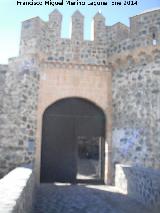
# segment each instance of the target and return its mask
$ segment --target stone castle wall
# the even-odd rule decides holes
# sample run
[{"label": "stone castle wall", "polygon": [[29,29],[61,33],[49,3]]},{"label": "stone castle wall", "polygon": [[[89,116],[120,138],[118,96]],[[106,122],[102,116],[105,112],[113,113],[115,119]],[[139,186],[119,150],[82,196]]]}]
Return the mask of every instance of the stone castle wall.
[{"label": "stone castle wall", "polygon": [[0,159],[1,171],[0,175],[1,177],[9,171],[14,168],[20,165],[25,164],[30,164],[33,158],[35,147],[35,141],[36,119],[37,93],[38,93],[38,79],[37,70],[33,58],[17,58],[9,62],[8,70],[5,75],[5,86],[3,89],[3,93],[0,94],[1,95],[2,109],[1,107],[2,112],[0,116],[1,121],[0,136],[1,134],[0,147]]},{"label": "stone castle wall", "polygon": [[135,58],[131,57],[126,59],[127,63],[123,63],[124,58],[120,59],[118,65],[113,72],[112,90],[113,92],[113,154],[113,162],[116,163],[116,162],[142,165],[148,167],[153,167],[159,169],[160,167],[159,163],[160,155],[159,149],[160,145],[160,137],[159,133],[160,123],[160,112],[159,108],[160,104],[160,50],[152,50],[150,53],[148,49],[147,53],[141,53]]},{"label": "stone castle wall", "polygon": [[[109,45],[107,49],[107,53],[109,58],[110,58],[117,54],[128,54],[133,50],[139,48],[146,48],[147,46],[158,45],[160,44],[160,20],[159,10],[154,11],[138,15],[130,18],[130,27],[128,30],[128,36],[123,36],[121,40],[116,40],[114,39]],[[119,35],[117,31],[118,37]]]},{"label": "stone castle wall", "polygon": [[[106,116],[112,118],[113,125],[112,138],[113,148],[108,151],[112,153],[112,164],[118,163],[140,164],[144,166],[159,168],[159,164],[160,156],[158,151],[160,147],[159,135],[158,130],[160,123],[159,105],[160,97],[159,61],[160,49],[160,11],[157,10],[138,15],[134,17],[130,18],[130,26],[128,27],[121,23],[118,23],[112,26],[106,26],[105,19],[100,13],[95,14],[93,25],[93,40],[84,40],[83,35],[84,16],[77,10],[72,17],[72,31],[70,39],[61,38],[61,31],[62,15],[56,10],[49,15],[49,21],[45,22],[38,17],[27,20],[22,23],[21,39],[20,44],[20,53],[19,57],[11,59],[8,66],[0,66],[0,80],[2,83],[0,86],[0,104],[2,113],[0,115],[1,124],[0,133],[1,137],[0,150],[0,154],[1,176],[18,165],[29,163],[33,161],[35,149],[35,136],[37,125],[37,106],[39,93],[40,77],[43,78],[43,66],[50,66],[54,71],[56,66],[63,66],[63,72],[67,67],[68,71],[74,65],[78,76],[89,66],[98,71],[101,67],[112,73],[112,81],[109,86],[112,91],[112,110]],[[107,92],[97,99],[100,103],[103,95],[109,96]],[[65,86],[65,73],[61,84]]]}]

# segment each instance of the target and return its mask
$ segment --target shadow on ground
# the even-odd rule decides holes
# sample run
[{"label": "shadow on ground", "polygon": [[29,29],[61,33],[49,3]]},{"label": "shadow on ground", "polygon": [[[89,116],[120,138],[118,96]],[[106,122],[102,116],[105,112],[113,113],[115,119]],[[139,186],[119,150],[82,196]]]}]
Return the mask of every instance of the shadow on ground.
[{"label": "shadow on ground", "polygon": [[67,184],[41,184],[37,189],[33,213],[150,213],[150,211],[146,209],[143,205],[131,199],[125,195],[118,192],[114,187],[110,187],[102,185],[93,185],[77,184],[73,185]]}]

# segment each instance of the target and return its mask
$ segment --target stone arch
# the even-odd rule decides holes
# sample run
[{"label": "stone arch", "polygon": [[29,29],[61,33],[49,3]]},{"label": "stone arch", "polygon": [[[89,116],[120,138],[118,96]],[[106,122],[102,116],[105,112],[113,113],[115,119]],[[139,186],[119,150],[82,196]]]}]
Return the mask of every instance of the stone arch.
[{"label": "stone arch", "polygon": [[[77,137],[83,135],[87,137],[95,136],[98,137],[105,138],[106,121],[106,117],[104,112],[101,108],[91,101],[84,98],[74,97],[68,97],[57,100],[46,108],[43,114],[42,135],[41,162],[41,182],[52,182],[56,181],[69,182],[73,182],[76,180],[77,170]],[[101,163],[102,165],[100,173],[99,180],[104,180],[104,159],[102,159],[104,156],[104,151],[105,147],[104,140],[101,140]],[[62,146],[64,149],[63,151]]]},{"label": "stone arch", "polygon": [[50,107],[51,105],[55,104],[60,101],[66,99],[68,99],[73,98],[87,100],[85,101],[89,102],[99,108],[104,113],[105,117],[107,117],[106,113],[105,109],[106,111],[106,106],[103,106],[105,105],[98,102],[100,101],[95,99],[97,98],[92,97],[94,98],[84,95],[58,95],[58,97],[55,97],[54,100],[49,99],[43,104],[41,105],[43,106],[41,110],[40,111],[43,117],[43,115],[46,109]]},{"label": "stone arch", "polygon": [[[111,85],[112,73],[108,71],[108,67],[106,70],[104,66],[96,67],[98,66],[85,65],[83,64],[82,66],[70,64],[66,65],[65,64],[61,65],[58,63],[49,64],[43,67],[43,74],[41,79],[40,77],[39,88],[39,93],[37,115],[37,120],[36,141],[35,164],[35,169],[36,181],[38,185],[40,181],[41,150],[42,128],[42,122],[43,114],[46,108],[57,101],[64,98],[73,97],[78,97],[86,99],[101,108],[107,118],[107,123],[105,131],[106,133],[106,139],[107,143],[105,143],[106,150],[105,165],[105,173],[104,175],[105,183],[110,184],[112,183],[112,106]],[[45,78],[42,78],[44,74]]]}]

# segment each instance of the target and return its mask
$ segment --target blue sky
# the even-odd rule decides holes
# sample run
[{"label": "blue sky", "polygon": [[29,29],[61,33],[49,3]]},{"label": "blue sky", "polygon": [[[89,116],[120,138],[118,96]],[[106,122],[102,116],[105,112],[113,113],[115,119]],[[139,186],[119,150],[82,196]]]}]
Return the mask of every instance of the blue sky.
[{"label": "blue sky", "polygon": [[[70,18],[74,11],[78,9],[85,17],[85,39],[90,39],[91,35],[91,24],[93,16],[100,10],[106,18],[106,25],[112,25],[119,21],[129,26],[129,18],[142,12],[149,9],[156,8],[160,7],[160,0],[137,0],[139,5],[129,6],[115,6],[111,5],[112,1],[116,2],[117,1],[121,1],[122,3],[126,0],[106,0],[109,4],[106,6],[69,6],[66,4],[66,0],[64,0],[64,5],[59,7],[51,6],[45,6],[43,3],[43,6],[17,6],[17,0],[0,0],[0,65],[8,62],[8,58],[18,56],[20,37],[21,26],[21,22],[27,19],[37,16],[41,17],[44,21],[48,21],[48,16],[54,9],[58,9],[63,15],[62,37],[69,37],[69,30]],[[38,1],[46,1],[44,0],[34,0],[35,2]],[[87,0],[85,4],[92,1]],[[23,0],[23,2],[27,0]],[[27,1],[33,1],[29,0]],[[99,1],[105,1],[101,0]]]}]

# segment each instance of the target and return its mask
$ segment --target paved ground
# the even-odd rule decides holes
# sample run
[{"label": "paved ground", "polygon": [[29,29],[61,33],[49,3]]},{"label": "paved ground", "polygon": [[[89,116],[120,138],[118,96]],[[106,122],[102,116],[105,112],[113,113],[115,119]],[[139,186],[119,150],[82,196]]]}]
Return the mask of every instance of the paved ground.
[{"label": "paved ground", "polygon": [[98,161],[91,159],[78,159],[78,163],[77,164],[78,168],[76,169],[78,169],[76,178],[79,179],[85,180],[86,179],[98,179],[99,177],[99,173],[98,169],[99,169],[98,165]]},{"label": "paved ground", "polygon": [[118,193],[114,187],[109,187],[101,185],[90,185],[78,184],[72,185],[68,184],[41,184],[37,191],[35,206],[33,213],[151,213],[148,211],[140,204],[130,199],[125,195]]}]

